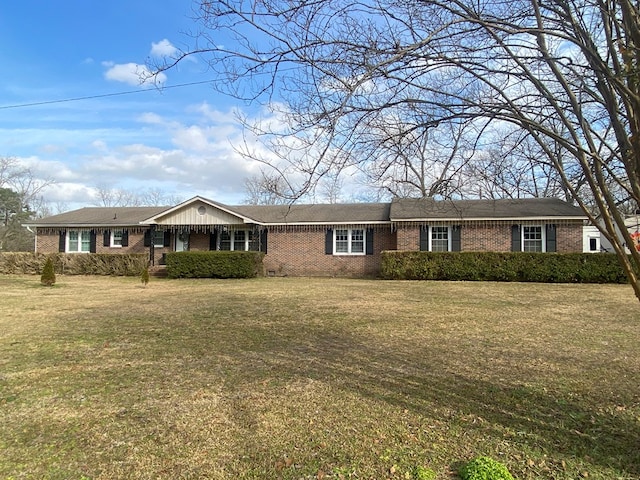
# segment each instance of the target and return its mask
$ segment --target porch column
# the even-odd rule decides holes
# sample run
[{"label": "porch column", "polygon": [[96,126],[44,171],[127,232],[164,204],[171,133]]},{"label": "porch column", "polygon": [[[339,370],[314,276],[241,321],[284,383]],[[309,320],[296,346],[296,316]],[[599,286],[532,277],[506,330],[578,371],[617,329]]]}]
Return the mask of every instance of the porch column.
[{"label": "porch column", "polygon": [[149,261],[151,266],[155,266],[155,242],[154,242],[156,226],[152,224],[150,228],[150,259]]}]

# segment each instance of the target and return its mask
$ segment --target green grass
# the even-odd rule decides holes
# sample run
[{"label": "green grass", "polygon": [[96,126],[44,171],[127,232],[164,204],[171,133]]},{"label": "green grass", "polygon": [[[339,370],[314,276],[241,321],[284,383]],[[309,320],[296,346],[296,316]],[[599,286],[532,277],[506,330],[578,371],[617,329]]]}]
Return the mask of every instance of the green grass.
[{"label": "green grass", "polygon": [[455,478],[460,465],[482,454],[504,463],[516,479],[640,479],[640,308],[629,285],[560,285],[267,278],[248,280],[152,280],[144,289],[138,278],[58,277],[54,287],[42,287],[38,276],[0,276],[0,479],[38,478],[59,479],[169,478],[412,479],[421,471],[434,471],[439,479]]}]

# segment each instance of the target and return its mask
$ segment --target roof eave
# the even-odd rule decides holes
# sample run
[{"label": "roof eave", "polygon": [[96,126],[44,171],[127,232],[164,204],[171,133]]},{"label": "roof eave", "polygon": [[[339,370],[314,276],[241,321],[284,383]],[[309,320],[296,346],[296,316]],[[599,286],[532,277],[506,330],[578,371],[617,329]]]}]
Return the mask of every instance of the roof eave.
[{"label": "roof eave", "polygon": [[113,224],[114,223],[103,223],[105,224],[91,222],[93,223],[63,223],[47,224],[35,223],[21,224],[25,227],[40,228],[93,228],[116,227],[136,227],[141,226],[137,223],[133,222]]},{"label": "roof eave", "polygon": [[560,220],[586,220],[589,218],[585,216],[568,216],[561,215],[557,216],[547,216],[525,217],[428,217],[406,218],[392,218],[391,223],[410,222],[449,221],[451,222],[458,221],[537,221]]},{"label": "roof eave", "polygon": [[332,221],[312,222],[254,222],[263,226],[312,226],[335,225],[354,225],[358,224],[367,225],[389,225],[393,222],[387,220],[383,221],[353,220],[355,221],[344,221],[336,222]]}]

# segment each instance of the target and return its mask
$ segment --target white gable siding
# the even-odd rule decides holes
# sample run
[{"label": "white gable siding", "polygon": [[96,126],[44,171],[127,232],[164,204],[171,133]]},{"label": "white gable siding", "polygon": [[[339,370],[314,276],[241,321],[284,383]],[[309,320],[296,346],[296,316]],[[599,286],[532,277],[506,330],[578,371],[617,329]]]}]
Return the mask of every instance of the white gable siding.
[{"label": "white gable siding", "polygon": [[243,224],[244,222],[242,218],[236,216],[223,211],[202,202],[194,202],[181,209],[174,211],[167,215],[157,219],[158,225],[230,225]]},{"label": "white gable siding", "polygon": [[601,250],[601,236],[600,232],[597,227],[593,226],[583,226],[583,253],[599,253]]}]

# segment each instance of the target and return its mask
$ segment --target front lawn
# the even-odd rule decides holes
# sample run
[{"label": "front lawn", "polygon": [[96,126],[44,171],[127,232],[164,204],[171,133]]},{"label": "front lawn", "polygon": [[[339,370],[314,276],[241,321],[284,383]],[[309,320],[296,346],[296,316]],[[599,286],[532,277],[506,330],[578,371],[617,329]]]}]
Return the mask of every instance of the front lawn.
[{"label": "front lawn", "polygon": [[516,479],[640,479],[640,307],[629,285],[592,285],[375,281],[371,280],[267,278],[247,280],[152,280],[145,289],[137,278],[59,277],[54,287],[42,287],[38,276],[0,276],[0,478],[101,479],[201,478],[222,479],[413,479],[419,471],[432,470],[439,479],[455,478],[458,467],[480,454],[504,462]]}]

